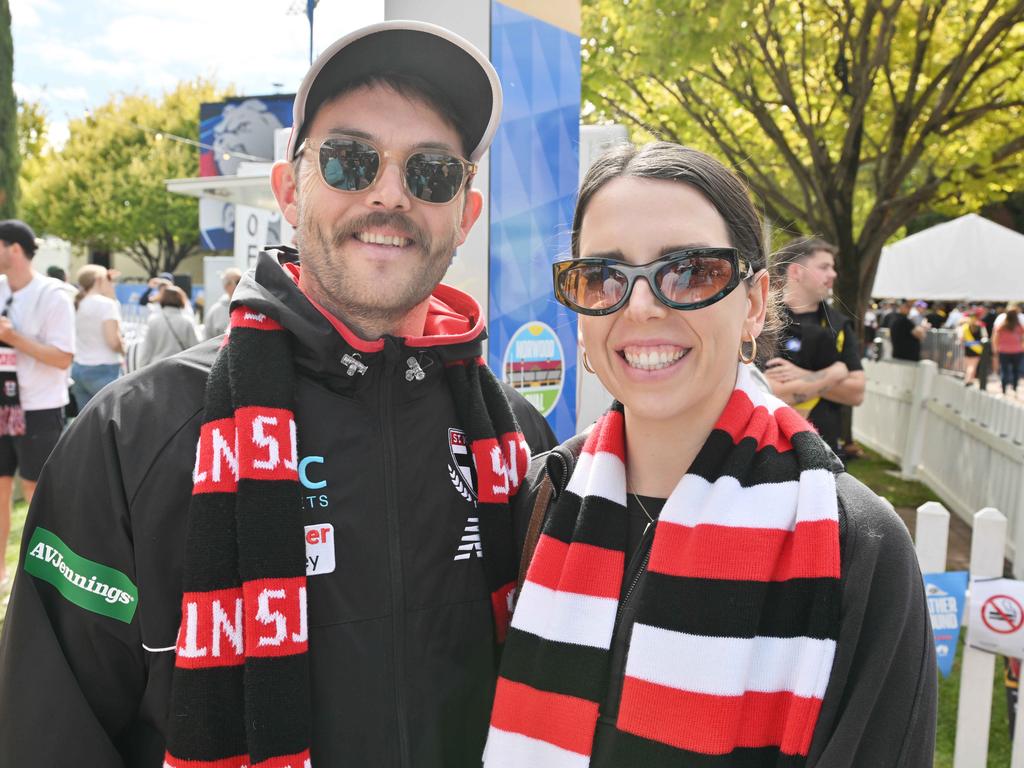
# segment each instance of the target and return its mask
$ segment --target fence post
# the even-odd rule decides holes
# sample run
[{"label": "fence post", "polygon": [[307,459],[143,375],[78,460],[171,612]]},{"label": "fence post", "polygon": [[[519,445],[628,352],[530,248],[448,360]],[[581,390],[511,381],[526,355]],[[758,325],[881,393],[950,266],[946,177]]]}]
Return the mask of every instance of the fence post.
[{"label": "fence post", "polygon": [[924,429],[926,404],[931,395],[932,384],[938,371],[936,363],[930,360],[920,360],[915,376],[907,434],[901,462],[901,476],[905,479],[915,479],[920,461],[924,438]]},{"label": "fence post", "polygon": [[950,515],[949,511],[939,502],[929,501],[918,507],[917,512],[914,541],[922,573],[938,573],[945,572],[946,568]]},{"label": "fence post", "polygon": [[[985,768],[987,761],[991,706],[996,656],[965,645],[963,654],[953,768]],[[971,580],[1002,577],[1007,522],[1005,516],[994,508],[986,507],[975,514],[972,533],[970,570]],[[972,612],[976,608],[969,599],[967,609]]]}]

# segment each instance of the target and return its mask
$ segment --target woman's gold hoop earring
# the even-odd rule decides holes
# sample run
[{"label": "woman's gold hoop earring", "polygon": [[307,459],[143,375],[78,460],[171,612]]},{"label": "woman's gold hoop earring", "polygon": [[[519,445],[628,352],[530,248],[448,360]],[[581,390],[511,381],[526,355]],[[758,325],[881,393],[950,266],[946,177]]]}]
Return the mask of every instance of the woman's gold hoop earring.
[{"label": "woman's gold hoop earring", "polygon": [[584,350],[582,354],[582,358],[583,366],[585,370],[592,374],[596,374],[596,371],[592,368],[586,351]]},{"label": "woman's gold hoop earring", "polygon": [[751,336],[750,340],[751,347],[749,356],[744,356],[744,343],[746,342],[741,341],[738,357],[740,362],[747,364],[751,363],[755,360],[757,347],[756,346],[756,337]]}]

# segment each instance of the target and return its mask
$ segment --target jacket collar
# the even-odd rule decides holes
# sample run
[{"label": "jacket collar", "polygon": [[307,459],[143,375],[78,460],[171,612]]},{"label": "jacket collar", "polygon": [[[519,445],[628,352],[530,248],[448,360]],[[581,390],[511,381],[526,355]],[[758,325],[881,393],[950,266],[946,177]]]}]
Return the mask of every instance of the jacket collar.
[{"label": "jacket collar", "polygon": [[340,320],[315,303],[302,292],[297,283],[301,268],[297,262],[280,265],[273,255],[264,251],[259,256],[255,270],[246,273],[233,294],[231,305],[243,304],[276,319],[295,339],[294,354],[297,365],[316,375],[352,377],[348,374],[353,359],[364,365],[373,364],[389,345],[403,352],[429,352],[442,363],[480,357],[486,332],[479,304],[470,296],[449,286],[439,285],[432,295],[424,335],[420,337],[384,338],[373,341],[362,340]]}]

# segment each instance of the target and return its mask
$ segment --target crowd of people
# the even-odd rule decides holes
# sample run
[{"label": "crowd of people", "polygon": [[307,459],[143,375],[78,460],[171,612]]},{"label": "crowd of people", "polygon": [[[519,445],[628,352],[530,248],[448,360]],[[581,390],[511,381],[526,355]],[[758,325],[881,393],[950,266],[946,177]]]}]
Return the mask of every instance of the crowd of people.
[{"label": "crowd of people", "polygon": [[[455,33],[426,23],[391,21],[354,31],[326,48],[298,86],[286,159],[272,166],[271,187],[298,246],[263,253],[247,275],[225,274],[226,298],[208,310],[204,335],[230,334],[201,344],[188,298],[163,275],[147,287],[146,367],[130,380],[110,381],[123,349],[108,269],[80,271],[77,312],[66,290],[32,270],[35,236],[23,222],[0,222],[0,371],[4,378],[0,470],[20,467],[32,500],[0,650],[0,755],[13,765],[300,767],[338,765],[433,768],[704,765],[931,766],[936,722],[935,651],[920,569],[908,531],[888,504],[848,474],[837,456],[848,444],[843,415],[862,400],[865,386],[856,324],[828,301],[841,253],[823,239],[794,240],[772,261],[759,212],[741,178],[709,154],[667,142],[611,148],[585,174],[573,214],[570,257],[552,264],[553,297],[578,315],[584,364],[616,399],[595,425],[559,445],[538,411],[483,364],[484,319],[475,298],[439,282],[484,209],[472,177],[501,120],[502,85],[487,57]],[[92,401],[41,464],[24,435],[46,432],[67,401],[67,368],[82,372],[76,384]],[[39,738],[40,722],[60,738]]]},{"label": "crowd of people", "polygon": [[1024,314],[1019,303],[983,303],[929,302],[923,300],[901,299],[873,304],[864,319],[864,338],[867,345],[873,344],[880,329],[888,329],[894,359],[916,361],[921,360],[922,342],[930,329],[943,329],[952,332],[963,355],[964,385],[979,384],[983,389],[987,383],[978,379],[979,363],[987,352],[991,357],[991,371],[998,374],[1003,395],[1016,395],[1020,378],[1024,372]]}]

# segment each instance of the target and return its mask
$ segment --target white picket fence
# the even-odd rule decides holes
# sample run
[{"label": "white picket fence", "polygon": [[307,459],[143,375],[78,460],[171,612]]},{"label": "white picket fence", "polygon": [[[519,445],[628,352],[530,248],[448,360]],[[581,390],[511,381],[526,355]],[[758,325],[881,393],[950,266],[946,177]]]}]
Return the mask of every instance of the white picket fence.
[{"label": "white picket fence", "polygon": [[[962,661],[953,768],[985,768],[987,762],[996,656],[965,645]],[[1007,518],[995,508],[985,508],[973,515],[970,569],[970,580],[1002,577],[1003,573],[1003,555],[1006,548]],[[922,573],[945,572],[950,513],[938,502],[928,502],[918,508],[915,536],[915,544]],[[1024,721],[1018,718],[1012,748],[1010,768],[1024,768]],[[968,595],[964,616],[972,609]]]},{"label": "white picket fence", "polygon": [[1008,528],[1005,553],[1014,564],[1015,577],[1024,578],[1024,557],[1014,558],[1015,551],[1024,552],[1024,407],[1009,400],[998,398],[972,387],[964,387],[960,378],[940,371],[933,361],[917,363],[889,360],[864,362],[867,381],[864,403],[854,411],[854,438],[899,464],[903,477],[927,483],[955,513],[971,525],[976,510],[989,507],[1005,511]]}]

